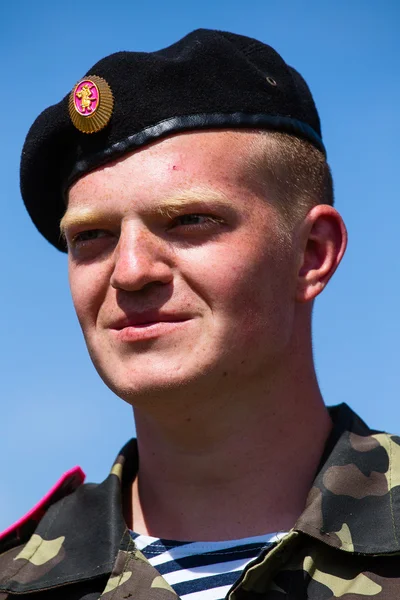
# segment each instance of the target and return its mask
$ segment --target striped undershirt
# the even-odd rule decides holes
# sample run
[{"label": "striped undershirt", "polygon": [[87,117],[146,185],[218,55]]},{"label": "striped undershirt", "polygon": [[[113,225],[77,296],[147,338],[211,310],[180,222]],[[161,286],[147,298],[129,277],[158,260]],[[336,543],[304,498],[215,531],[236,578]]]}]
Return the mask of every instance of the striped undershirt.
[{"label": "striped undershirt", "polygon": [[137,547],[170,585],[182,600],[223,600],[232,586],[236,582],[244,568],[263,551],[286,534],[284,533],[269,534],[235,540],[212,542],[187,542],[166,540],[130,532]]}]

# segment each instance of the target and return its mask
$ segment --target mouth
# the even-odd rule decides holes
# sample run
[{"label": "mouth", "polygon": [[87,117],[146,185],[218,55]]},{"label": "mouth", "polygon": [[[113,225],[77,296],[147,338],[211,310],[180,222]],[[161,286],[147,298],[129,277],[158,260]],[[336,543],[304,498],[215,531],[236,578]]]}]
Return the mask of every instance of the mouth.
[{"label": "mouth", "polygon": [[177,331],[189,323],[192,319],[191,317],[170,315],[150,316],[141,315],[130,318],[125,318],[115,324],[110,328],[114,336],[120,341],[126,342],[143,341],[159,337],[163,335]]}]

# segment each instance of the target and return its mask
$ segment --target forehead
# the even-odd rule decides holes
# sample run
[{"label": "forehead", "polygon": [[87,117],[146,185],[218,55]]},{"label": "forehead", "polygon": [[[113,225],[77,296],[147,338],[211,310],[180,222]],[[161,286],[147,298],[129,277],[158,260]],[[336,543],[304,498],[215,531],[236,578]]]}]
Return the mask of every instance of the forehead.
[{"label": "forehead", "polygon": [[249,187],[254,183],[250,174],[251,150],[256,133],[241,131],[208,131],[206,132],[193,132],[175,135],[143,148],[86,175],[73,184],[68,193],[68,208],[77,203],[93,203],[116,193],[121,196],[134,193],[137,198],[171,195],[178,189],[188,189],[203,186],[226,192],[233,189]]}]

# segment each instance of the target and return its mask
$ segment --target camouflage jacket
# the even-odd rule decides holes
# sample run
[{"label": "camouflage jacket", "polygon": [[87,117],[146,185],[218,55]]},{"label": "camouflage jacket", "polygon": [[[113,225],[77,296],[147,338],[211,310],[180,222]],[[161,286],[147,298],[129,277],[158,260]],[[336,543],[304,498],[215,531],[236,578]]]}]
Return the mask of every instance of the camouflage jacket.
[{"label": "camouflage jacket", "polygon": [[[245,569],[227,597],[231,600],[326,600],[339,598],[343,600],[400,600],[400,438],[370,430],[345,404],[331,409],[334,426],[304,511],[291,531],[271,548],[265,551]],[[49,505],[37,524],[34,518],[2,537],[0,548],[0,599],[41,600],[124,600],[177,600],[176,594],[136,548],[124,521],[121,505],[121,494],[127,482],[132,481],[137,467],[136,444],[131,440],[118,456],[110,474],[103,483],[79,485],[71,494],[71,484],[64,489],[64,497]]]}]

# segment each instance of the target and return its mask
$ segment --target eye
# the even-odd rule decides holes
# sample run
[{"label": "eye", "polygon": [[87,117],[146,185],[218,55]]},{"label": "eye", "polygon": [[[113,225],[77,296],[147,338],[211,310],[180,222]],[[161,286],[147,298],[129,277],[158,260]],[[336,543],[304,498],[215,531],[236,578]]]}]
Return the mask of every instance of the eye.
[{"label": "eye", "polygon": [[103,230],[99,229],[91,229],[93,230],[88,230],[80,232],[76,234],[72,237],[72,244],[76,246],[82,243],[87,242],[101,238],[106,236],[107,232]]},{"label": "eye", "polygon": [[222,223],[224,221],[220,218],[210,214],[190,213],[192,214],[186,214],[175,217],[172,224],[172,227],[182,227],[190,229],[206,229]]}]

